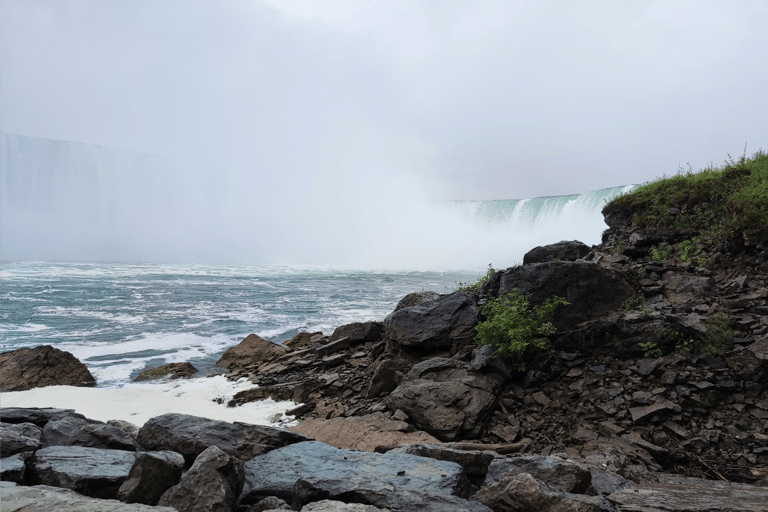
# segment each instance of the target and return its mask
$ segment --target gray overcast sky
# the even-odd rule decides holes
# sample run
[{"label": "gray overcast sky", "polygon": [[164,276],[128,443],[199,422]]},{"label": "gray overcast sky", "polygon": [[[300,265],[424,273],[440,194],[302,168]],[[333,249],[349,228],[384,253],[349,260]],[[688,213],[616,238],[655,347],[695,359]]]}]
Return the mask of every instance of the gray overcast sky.
[{"label": "gray overcast sky", "polygon": [[209,168],[257,174],[264,183],[316,183],[324,178],[351,180],[352,186],[373,186],[402,177],[422,183],[431,198],[486,199],[565,194],[648,180],[690,164],[696,169],[726,157],[768,146],[768,5],[767,1],[464,1],[442,0],[342,1],[0,0],[0,131],[164,154]]}]

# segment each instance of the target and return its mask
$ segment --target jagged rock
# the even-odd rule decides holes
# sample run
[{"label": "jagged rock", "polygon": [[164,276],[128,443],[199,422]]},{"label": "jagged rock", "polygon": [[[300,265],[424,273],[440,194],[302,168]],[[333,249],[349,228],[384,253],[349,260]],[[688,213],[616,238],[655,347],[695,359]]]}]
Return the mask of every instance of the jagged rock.
[{"label": "jagged rock", "polygon": [[445,441],[451,441],[461,437],[477,437],[483,427],[488,416],[496,402],[496,393],[503,379],[495,374],[484,374],[468,371],[465,363],[451,359],[435,358],[414,365],[398,387],[388,396],[388,403],[391,410],[401,409],[409,416],[415,425],[438,438]]},{"label": "jagged rock", "polygon": [[300,332],[282,344],[295,350],[299,350],[307,348],[311,346],[321,338],[324,336],[322,332]]},{"label": "jagged rock", "polygon": [[464,343],[472,342],[475,335],[474,327],[477,323],[477,314],[475,304],[471,294],[463,291],[458,291],[450,294],[441,296],[435,300],[396,310],[385,318],[384,324],[386,337],[407,349],[428,350],[447,348]]},{"label": "jagged rock", "polygon": [[488,486],[484,486],[472,497],[497,512],[525,512],[529,511],[546,512],[558,512],[562,511],[577,512],[616,512],[616,508],[605,498],[601,496],[589,496],[558,491],[538,480],[528,473],[520,473],[506,476],[500,480]]},{"label": "jagged rock", "polygon": [[66,416],[60,419],[49,421],[43,429],[43,438],[45,446],[79,446],[99,448],[138,451],[141,447],[132,436],[120,428],[97,421],[70,416]]},{"label": "jagged rock", "polygon": [[126,504],[115,500],[97,499],[86,497],[71,490],[52,487],[44,485],[28,486],[19,486],[10,482],[0,482],[0,494],[2,498],[2,506],[4,511],[13,512],[31,511],[38,512],[62,512],[66,511],[89,512],[178,512],[174,509],[167,507],[156,507],[140,504]]},{"label": "jagged rock", "polygon": [[270,496],[265,498],[261,500],[255,505],[249,508],[247,512],[271,512],[275,510],[291,510],[291,506],[283,500],[274,496]]},{"label": "jagged rock", "polygon": [[[408,512],[412,511],[427,512],[493,512],[480,503],[464,499],[457,496],[412,489],[406,487],[382,489],[380,485],[364,485],[344,493],[343,498],[358,503],[364,503],[395,512]],[[327,482],[324,478],[316,476],[309,476],[296,481],[293,505],[296,509],[304,504],[328,497],[335,499],[335,495],[327,491]]]},{"label": "jagged rock", "polygon": [[26,423],[32,423],[41,428],[45,426],[49,421],[63,418],[69,416],[85,419],[83,415],[75,412],[74,409],[42,408],[25,408],[17,407],[6,408],[0,408],[0,421],[13,424]]},{"label": "jagged rock", "polygon": [[378,511],[382,512],[389,511],[389,509],[383,509],[370,505],[365,505],[357,503],[345,503],[340,501],[328,500],[323,500],[311,503],[310,503],[301,508],[302,512],[374,512]]},{"label": "jagged rock", "polygon": [[333,342],[341,338],[346,337],[350,340],[351,345],[354,346],[369,342],[376,342],[380,340],[384,333],[384,326],[381,322],[370,321],[361,323],[360,322],[348,324],[337,328],[330,337],[329,342]]},{"label": "jagged rock", "polygon": [[594,262],[558,262],[540,263],[509,268],[500,275],[498,290],[488,290],[498,293],[511,293],[515,288],[523,295],[531,294],[531,305],[541,305],[546,299],[556,296],[563,297],[570,305],[559,307],[556,311],[552,321],[559,330],[573,329],[577,324],[596,318],[619,309],[624,301],[636,293],[624,276],[617,271],[603,267]]},{"label": "jagged rock", "polygon": [[409,445],[415,443],[434,443],[438,440],[425,432],[413,432],[411,427],[408,423],[387,418],[381,411],[369,415],[353,417],[339,417],[328,420],[316,419],[305,420],[290,430],[338,448],[365,451],[377,451],[377,448]]},{"label": "jagged rock", "polygon": [[139,444],[148,450],[169,450],[182,454],[188,463],[192,463],[200,453],[210,446],[217,446],[225,452],[242,460],[247,460],[274,449],[290,444],[308,440],[308,438],[295,433],[270,427],[237,422],[232,423],[182,414],[169,413],[151,419],[145,423],[140,430],[138,438]]},{"label": "jagged rock", "polygon": [[[460,495],[466,489],[467,483],[463,469],[458,464],[430,459],[413,455],[394,455],[342,450],[314,441],[290,445],[254,458],[245,463],[246,482],[241,497],[242,504],[252,504],[267,496],[276,496],[291,502],[294,498],[294,487],[299,479],[307,479],[315,497],[321,491],[326,494],[311,500],[344,496],[363,490],[367,493],[382,496],[392,495],[407,490],[447,495]],[[375,503],[355,499],[354,501],[380,506]]]},{"label": "jagged rock", "polygon": [[0,445],[2,448],[2,456],[7,457],[22,452],[32,452],[42,447],[41,439],[42,431],[39,427],[31,423],[21,423],[19,424],[0,424]]},{"label": "jagged rock", "polygon": [[166,451],[159,452],[141,452],[137,454],[133,465],[125,482],[120,486],[117,496],[121,501],[128,503],[141,503],[151,505],[156,505],[163,493],[173,486],[179,483],[184,465],[184,457],[176,452]]},{"label": "jagged rock", "polygon": [[22,452],[0,459],[0,480],[5,481],[14,482],[20,485],[26,485],[26,461],[31,458],[33,454],[32,452]]},{"label": "jagged rock", "polygon": [[49,485],[71,489],[81,494],[97,498],[112,499],[116,498],[118,489],[127,478],[135,459],[135,453],[126,451],[74,446],[53,446],[38,450],[27,464],[31,474],[31,483]]},{"label": "jagged rock", "polygon": [[158,502],[159,506],[170,506],[181,512],[197,512],[201,511],[222,512],[231,512],[242,489],[244,478],[242,462],[237,458],[230,455],[215,446],[210,446],[197,457],[193,465],[184,475],[179,483],[164,493]]},{"label": "jagged rock", "polygon": [[388,451],[389,454],[404,453],[457,463],[463,467],[467,474],[473,481],[477,480],[481,481],[486,478],[490,464],[497,460],[506,460],[506,458],[492,451],[480,451],[462,450],[434,444],[411,444],[406,446]]},{"label": "jagged rock", "polygon": [[423,291],[419,292],[414,292],[407,295],[401,299],[395,307],[394,311],[398,311],[405,308],[426,304],[428,302],[438,299],[441,295],[436,292],[430,291]]},{"label": "jagged rock", "polygon": [[374,367],[373,374],[370,380],[368,388],[366,392],[366,397],[371,398],[393,391],[401,381],[404,374],[408,372],[412,365],[407,361],[401,358],[393,358],[391,359],[384,359],[378,362]]},{"label": "jagged rock", "polygon": [[171,363],[152,368],[145,369],[132,380],[136,381],[140,381],[156,379],[167,377],[171,379],[188,378],[199,371],[190,362],[185,362],[183,363]]},{"label": "jagged rock", "polygon": [[298,382],[289,382],[268,386],[262,386],[238,392],[233,397],[227,404],[227,407],[234,407],[242,405],[246,403],[263,400],[270,398],[276,401],[282,401],[293,400],[297,402],[296,389]]},{"label": "jagged rock", "polygon": [[494,372],[507,379],[516,373],[515,368],[499,358],[494,356],[495,350],[493,346],[489,345],[484,345],[476,349],[472,354],[472,360],[469,369],[477,372],[481,371],[490,372]]},{"label": "jagged rock", "polygon": [[540,263],[554,261],[574,261],[583,258],[592,251],[590,247],[579,241],[564,241],[544,246],[539,246],[531,250],[524,255],[523,264]]},{"label": "jagged rock", "polygon": [[526,473],[544,482],[554,490],[567,493],[585,494],[592,491],[591,484],[592,475],[588,469],[572,461],[554,457],[536,456],[521,456],[517,457],[493,460],[488,468],[484,487],[488,487],[496,483],[516,475]]},{"label": "jagged rock", "polygon": [[618,491],[609,495],[608,499],[619,507],[621,511],[695,512],[709,511],[716,512],[765,512],[768,501],[768,488],[735,483],[681,477],[669,482],[646,482],[635,487]]},{"label": "jagged rock", "polygon": [[106,422],[109,425],[119,428],[128,434],[134,439],[136,439],[138,435],[139,430],[138,426],[125,420],[121,420],[113,419]]},{"label": "jagged rock", "polygon": [[231,369],[240,366],[271,361],[287,353],[286,347],[260,337],[255,334],[250,334],[238,344],[228,349],[215,365]]},{"label": "jagged rock", "polygon": [[56,385],[85,386],[96,386],[96,381],[86,366],[70,353],[60,350],[49,345],[32,348],[26,348],[0,353],[0,391],[20,391],[40,387]]}]

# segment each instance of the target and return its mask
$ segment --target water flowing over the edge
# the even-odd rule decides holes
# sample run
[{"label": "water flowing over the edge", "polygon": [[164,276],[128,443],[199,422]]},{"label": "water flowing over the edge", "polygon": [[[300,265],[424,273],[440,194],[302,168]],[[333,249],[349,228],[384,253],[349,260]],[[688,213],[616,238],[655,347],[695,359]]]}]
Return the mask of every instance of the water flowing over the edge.
[{"label": "water flowing over the edge", "polygon": [[355,182],[334,184],[332,197],[317,197],[306,184],[284,189],[252,173],[223,169],[213,171],[177,166],[155,156],[76,143],[0,134],[0,230],[3,234],[0,258],[14,260],[344,265],[361,268],[426,269],[479,269],[491,264],[501,267],[520,262],[524,253],[536,246],[573,238],[596,245],[605,227],[600,210],[610,199],[635,187],[615,187],[574,195],[514,200],[430,202],[417,188],[385,180],[360,189]]}]

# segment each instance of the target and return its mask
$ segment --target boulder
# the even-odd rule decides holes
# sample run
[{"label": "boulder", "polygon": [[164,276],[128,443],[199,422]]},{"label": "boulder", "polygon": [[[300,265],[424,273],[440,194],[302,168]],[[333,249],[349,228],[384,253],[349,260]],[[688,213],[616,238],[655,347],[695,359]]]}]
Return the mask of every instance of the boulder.
[{"label": "boulder", "polygon": [[134,424],[124,420],[113,419],[106,422],[109,425],[119,428],[128,434],[134,439],[136,439],[138,435],[139,430],[138,426]]},{"label": "boulder", "polygon": [[114,500],[96,499],[84,496],[68,489],[57,488],[44,485],[28,486],[19,486],[10,482],[0,482],[0,492],[4,511],[62,512],[67,511],[90,512],[178,512],[174,509],[167,507],[156,507],[140,504],[127,504]]},{"label": "boulder", "polygon": [[394,311],[398,311],[405,308],[421,305],[439,298],[441,295],[436,292],[430,291],[423,291],[419,292],[414,292],[407,295],[397,303]]},{"label": "boulder", "polygon": [[26,423],[32,423],[41,428],[45,426],[49,421],[63,418],[69,416],[85,419],[83,415],[75,412],[74,409],[42,408],[24,408],[18,407],[6,408],[0,408],[0,422],[13,424]]},{"label": "boulder", "polygon": [[337,328],[330,337],[329,342],[333,342],[341,338],[346,337],[350,340],[351,345],[354,346],[369,342],[376,342],[380,340],[384,333],[384,326],[381,322],[370,321],[360,323],[360,322],[348,324]]},{"label": "boulder", "polygon": [[328,500],[323,500],[311,503],[310,503],[301,508],[302,512],[374,512],[378,511],[382,512],[390,510],[388,509],[383,509],[370,505],[365,505],[357,503],[345,503],[340,501]]},{"label": "boulder", "polygon": [[184,475],[179,483],[164,493],[158,502],[159,506],[170,506],[181,512],[196,512],[200,511],[223,512],[230,512],[233,508],[243,486],[243,465],[239,459],[228,454],[215,446],[211,446],[199,455],[189,470]]},{"label": "boulder", "polygon": [[498,374],[481,374],[467,369],[467,364],[453,359],[435,358],[414,365],[397,388],[388,396],[388,404],[391,410],[402,409],[410,418],[411,422],[419,428],[444,441],[452,441],[459,438],[473,438],[479,435],[496,403],[496,394],[503,380]]},{"label": "boulder", "polygon": [[38,450],[27,464],[31,476],[30,483],[48,485],[70,489],[87,496],[108,499],[116,498],[118,489],[127,478],[135,459],[135,453],[121,450],[113,450],[73,446],[53,446]]},{"label": "boulder", "polygon": [[23,452],[0,459],[0,481],[14,482],[20,485],[26,485],[26,462],[33,456],[33,452]]},{"label": "boulder", "polygon": [[618,310],[624,301],[635,294],[634,289],[620,272],[603,267],[594,262],[578,262],[559,262],[539,263],[514,267],[503,271],[498,282],[498,290],[486,290],[495,294],[510,293],[517,288],[522,295],[531,294],[531,305],[541,305],[546,299],[556,296],[562,297],[569,302],[568,306],[558,307],[552,321],[559,330],[571,329],[581,322],[594,319],[611,312]]},{"label": "boulder", "polygon": [[527,473],[520,473],[506,476],[500,480],[488,486],[484,486],[472,497],[497,512],[525,512],[529,511],[546,512],[617,512],[616,508],[604,497],[567,493],[556,490]]},{"label": "boulder", "polygon": [[19,424],[0,424],[0,442],[3,458],[23,452],[32,452],[42,447],[41,439],[42,431],[39,427],[31,423],[23,423]]},{"label": "boulder", "polygon": [[533,455],[534,456],[523,456],[493,460],[488,468],[487,475],[484,487],[490,486],[497,482],[525,472],[544,482],[553,489],[560,492],[581,494],[592,493],[591,483],[592,475],[588,468],[569,460],[553,457]]},{"label": "boulder", "polygon": [[276,497],[271,496],[265,498],[261,500],[255,505],[249,508],[247,512],[271,512],[275,510],[291,510],[291,506],[283,500]]},{"label": "boulder", "polygon": [[24,348],[6,352],[0,354],[0,391],[20,391],[40,387],[59,385],[82,386],[96,386],[96,381],[86,366],[70,353],[55,348],[49,345],[32,348]]},{"label": "boulder", "polygon": [[523,264],[540,263],[555,261],[575,261],[588,255],[592,250],[589,246],[579,241],[563,241],[549,245],[536,247],[524,255]]},{"label": "boulder", "polygon": [[147,368],[137,375],[133,380],[136,381],[141,381],[165,378],[167,377],[171,379],[188,378],[199,371],[190,362],[185,362],[183,363],[171,363],[152,368]]},{"label": "boulder", "polygon": [[71,416],[67,416],[60,419],[49,421],[42,430],[45,446],[79,446],[134,451],[139,451],[141,447],[132,436],[122,429],[99,421]]},{"label": "boulder", "polygon": [[224,367],[230,369],[251,364],[261,363],[271,361],[287,353],[286,347],[260,337],[255,334],[250,334],[238,344],[228,349],[222,356],[216,364],[216,366]]},{"label": "boulder", "polygon": [[128,503],[142,503],[155,506],[164,492],[179,482],[184,465],[184,458],[179,453],[168,451],[138,453],[127,478],[118,491],[117,497],[121,501]]},{"label": "boulder", "polygon": [[140,445],[149,450],[169,450],[182,454],[189,465],[209,446],[216,446],[225,452],[242,460],[247,460],[279,447],[308,440],[305,436],[275,428],[238,422],[232,423],[176,413],[169,413],[148,420],[140,429],[138,441]]},{"label": "boulder", "polygon": [[282,344],[292,349],[297,350],[308,348],[323,337],[323,332],[317,332],[311,333],[309,332],[300,332]]},{"label": "boulder", "polygon": [[412,364],[401,358],[387,358],[381,360],[375,364],[366,394],[366,398],[373,398],[392,391],[398,386],[401,381],[404,374],[408,372]]},{"label": "boulder", "polygon": [[[364,492],[370,495],[387,496],[408,490],[445,495],[461,495],[467,487],[466,475],[458,464],[405,454],[393,455],[343,450],[321,443],[312,441],[290,445],[254,458],[245,463],[245,484],[241,498],[242,504],[253,504],[268,496],[275,496],[290,502],[294,500],[294,489],[300,479],[308,480],[305,490],[314,496],[301,504],[326,498],[330,499],[355,493],[356,499],[348,500],[380,506],[370,502],[359,493]],[[326,496],[317,497],[320,491]]]},{"label": "boulder", "polygon": [[350,417],[337,417],[329,420],[317,419],[306,420],[289,429],[337,448],[365,451],[377,451],[377,448],[385,447],[389,448],[417,443],[434,443],[439,441],[425,432],[417,431],[413,433],[411,425],[405,422],[387,418],[381,411],[369,415]]},{"label": "boulder", "polygon": [[407,349],[422,350],[449,349],[454,346],[473,342],[475,334],[474,328],[477,323],[477,311],[471,292],[457,291],[431,301],[396,310],[386,317],[384,322],[386,337]]},{"label": "boulder", "polygon": [[409,454],[457,463],[463,467],[469,477],[474,480],[478,478],[481,482],[485,478],[491,463],[498,460],[507,460],[507,458],[492,451],[481,451],[463,450],[435,444],[412,444],[391,450],[387,453],[391,454],[402,453]]}]

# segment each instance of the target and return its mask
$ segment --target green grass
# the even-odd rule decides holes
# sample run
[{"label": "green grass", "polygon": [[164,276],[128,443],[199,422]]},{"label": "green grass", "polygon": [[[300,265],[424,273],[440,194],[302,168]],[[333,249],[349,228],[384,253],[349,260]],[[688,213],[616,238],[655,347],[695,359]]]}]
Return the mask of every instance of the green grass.
[{"label": "green grass", "polygon": [[[751,158],[744,155],[735,160],[730,156],[722,166],[710,166],[698,172],[683,171],[674,176],[664,177],[639,187],[632,192],[615,198],[604,207],[603,211],[606,215],[617,210],[628,210],[632,215],[633,221],[639,228],[664,227],[689,231],[702,235],[702,242],[713,238],[764,237],[768,231],[768,153],[759,149]],[[685,259],[693,254],[693,247],[682,247]],[[679,215],[670,215],[669,208],[680,209]]]}]

